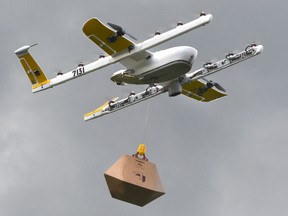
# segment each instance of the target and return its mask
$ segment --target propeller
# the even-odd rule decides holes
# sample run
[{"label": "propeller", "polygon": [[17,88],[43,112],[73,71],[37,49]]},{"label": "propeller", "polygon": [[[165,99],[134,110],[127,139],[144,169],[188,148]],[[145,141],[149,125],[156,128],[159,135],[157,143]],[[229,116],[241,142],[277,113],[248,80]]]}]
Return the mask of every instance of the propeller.
[{"label": "propeller", "polygon": [[218,83],[211,80],[210,81],[204,78],[201,78],[207,82],[206,84],[207,88],[210,88],[215,87],[219,90],[225,92],[227,91]]},{"label": "propeller", "polygon": [[113,29],[117,31],[117,36],[122,36],[126,34],[127,35],[131,38],[135,40],[137,40],[134,36],[128,33],[121,27],[117,25],[112,23],[108,23],[109,26],[113,28]]},{"label": "propeller", "polygon": [[218,83],[214,82],[214,86],[218,89],[224,92],[226,92],[226,90]]}]

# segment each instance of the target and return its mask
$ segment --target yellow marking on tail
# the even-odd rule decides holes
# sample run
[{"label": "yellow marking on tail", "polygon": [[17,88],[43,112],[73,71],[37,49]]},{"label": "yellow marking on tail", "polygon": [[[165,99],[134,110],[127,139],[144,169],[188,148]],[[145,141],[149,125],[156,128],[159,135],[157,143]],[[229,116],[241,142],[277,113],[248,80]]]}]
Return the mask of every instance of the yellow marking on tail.
[{"label": "yellow marking on tail", "polygon": [[44,73],[37,63],[33,58],[30,53],[28,53],[20,57],[20,61],[26,72],[26,73],[32,84],[33,85],[38,83],[38,84],[42,83],[47,82],[47,79]]},{"label": "yellow marking on tail", "polygon": [[33,46],[37,45],[35,44],[31,46],[24,46],[15,51],[15,53],[18,57],[32,85],[33,90],[34,89],[42,85],[44,85],[50,82],[50,79],[49,81],[40,67],[31,55],[28,50]]}]

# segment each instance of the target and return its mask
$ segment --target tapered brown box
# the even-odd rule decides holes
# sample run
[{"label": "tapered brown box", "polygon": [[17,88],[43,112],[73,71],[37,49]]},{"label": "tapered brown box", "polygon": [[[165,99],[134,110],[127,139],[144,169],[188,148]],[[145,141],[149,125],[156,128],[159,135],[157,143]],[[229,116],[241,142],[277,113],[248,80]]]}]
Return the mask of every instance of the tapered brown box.
[{"label": "tapered brown box", "polygon": [[123,155],[120,159],[109,168],[104,174],[106,181],[112,197],[120,200],[140,206],[143,206],[166,193],[164,191],[162,186],[160,178],[155,164],[138,158],[127,155]]}]

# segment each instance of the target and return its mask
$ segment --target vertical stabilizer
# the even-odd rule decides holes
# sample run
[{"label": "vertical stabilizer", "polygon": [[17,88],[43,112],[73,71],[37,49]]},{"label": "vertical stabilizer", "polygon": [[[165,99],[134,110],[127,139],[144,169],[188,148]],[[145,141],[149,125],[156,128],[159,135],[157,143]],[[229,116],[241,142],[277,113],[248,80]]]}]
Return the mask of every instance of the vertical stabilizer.
[{"label": "vertical stabilizer", "polygon": [[36,44],[29,46],[24,46],[16,50],[15,53],[19,59],[28,77],[31,82],[32,86],[32,88],[36,88],[40,86],[41,85],[47,84],[49,81],[46,77],[44,73],[37,63],[34,59],[29,52],[29,49],[33,46],[38,45]]}]

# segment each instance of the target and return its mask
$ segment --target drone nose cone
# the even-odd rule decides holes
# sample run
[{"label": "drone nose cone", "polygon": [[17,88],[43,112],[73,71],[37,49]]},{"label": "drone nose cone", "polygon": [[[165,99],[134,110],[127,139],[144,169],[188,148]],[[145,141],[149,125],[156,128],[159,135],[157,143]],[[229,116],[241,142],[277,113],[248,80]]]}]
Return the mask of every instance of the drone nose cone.
[{"label": "drone nose cone", "polygon": [[198,53],[198,51],[194,48],[192,47],[188,47],[191,49],[189,49],[192,55],[194,55],[196,57]]},{"label": "drone nose cone", "polygon": [[193,63],[197,56],[198,52],[195,48],[191,47],[182,47],[182,49],[183,59],[184,59],[193,64]]}]

